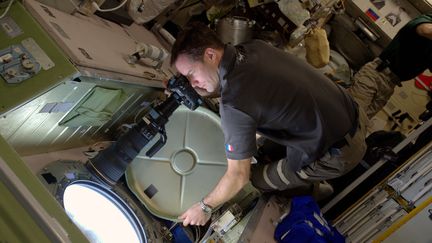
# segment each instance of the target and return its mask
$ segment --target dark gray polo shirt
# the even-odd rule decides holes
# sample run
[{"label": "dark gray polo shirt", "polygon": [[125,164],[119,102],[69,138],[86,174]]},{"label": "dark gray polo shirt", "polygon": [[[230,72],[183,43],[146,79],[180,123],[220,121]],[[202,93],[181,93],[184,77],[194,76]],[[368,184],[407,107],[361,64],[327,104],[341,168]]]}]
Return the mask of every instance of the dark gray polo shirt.
[{"label": "dark gray polo shirt", "polygon": [[356,105],[349,95],[342,88],[331,81],[308,64],[294,56],[258,40],[254,40],[234,47],[227,44],[219,68],[219,77],[221,81],[221,98],[220,111],[225,138],[227,158],[237,160],[251,158],[256,151],[256,132],[270,139],[287,147],[287,158],[292,169],[297,170],[324,155],[331,145],[343,138],[354,125],[356,120]]}]

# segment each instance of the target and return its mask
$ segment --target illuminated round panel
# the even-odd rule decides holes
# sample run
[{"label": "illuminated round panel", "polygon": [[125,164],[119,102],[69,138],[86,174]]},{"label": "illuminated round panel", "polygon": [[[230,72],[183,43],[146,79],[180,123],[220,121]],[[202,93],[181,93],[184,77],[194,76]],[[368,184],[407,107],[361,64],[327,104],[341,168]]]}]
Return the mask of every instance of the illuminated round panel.
[{"label": "illuminated round panel", "polygon": [[134,216],[130,214],[131,210],[116,195],[97,184],[86,181],[79,181],[70,185],[65,189],[63,197],[65,211],[91,242],[110,242],[114,243],[121,242],[136,243],[143,242],[141,232],[143,231],[134,218]]},{"label": "illuminated round panel", "polygon": [[166,144],[151,158],[144,155],[153,144],[149,143],[130,164],[126,172],[126,178],[129,188],[141,201],[151,213],[159,217],[173,221],[178,221],[177,217],[193,204],[199,201],[213,189],[226,170],[227,164],[224,145],[224,137],[219,117],[211,111],[202,107],[192,111],[181,105],[170,117],[165,127],[167,138]]},{"label": "illuminated round panel", "polygon": [[155,221],[148,211],[143,207],[141,203],[130,191],[123,182],[109,188],[90,173],[82,162],[78,161],[73,161],[63,160],[50,163],[37,174],[38,177],[45,186],[55,197],[64,208],[66,212],[71,219],[81,230],[91,242],[138,242],[142,243],[151,242],[161,242],[161,237],[162,225]]}]

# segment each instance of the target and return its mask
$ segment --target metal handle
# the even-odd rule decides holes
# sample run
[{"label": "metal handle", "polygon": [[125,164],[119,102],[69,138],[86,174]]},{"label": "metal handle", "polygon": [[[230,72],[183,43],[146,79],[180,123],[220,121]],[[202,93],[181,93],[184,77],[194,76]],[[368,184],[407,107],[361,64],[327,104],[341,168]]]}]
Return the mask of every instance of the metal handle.
[{"label": "metal handle", "polygon": [[359,28],[370,40],[375,41],[380,37],[376,34],[369,28],[367,26],[362,19],[358,18],[355,21],[355,23]]}]

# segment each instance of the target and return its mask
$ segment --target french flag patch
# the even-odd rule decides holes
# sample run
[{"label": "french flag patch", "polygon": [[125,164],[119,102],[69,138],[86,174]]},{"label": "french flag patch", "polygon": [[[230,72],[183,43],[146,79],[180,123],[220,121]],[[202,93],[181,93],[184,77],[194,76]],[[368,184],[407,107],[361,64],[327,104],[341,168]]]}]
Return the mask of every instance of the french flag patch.
[{"label": "french flag patch", "polygon": [[232,145],[228,144],[226,144],[225,147],[226,147],[226,151],[233,152],[234,150]]}]

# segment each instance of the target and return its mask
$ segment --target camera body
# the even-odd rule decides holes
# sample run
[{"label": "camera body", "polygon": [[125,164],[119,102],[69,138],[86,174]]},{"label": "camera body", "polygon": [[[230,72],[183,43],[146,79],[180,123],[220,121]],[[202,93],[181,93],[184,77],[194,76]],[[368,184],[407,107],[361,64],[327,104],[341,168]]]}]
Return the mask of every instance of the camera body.
[{"label": "camera body", "polygon": [[202,99],[189,83],[188,79],[184,76],[183,75],[179,75],[177,76],[173,76],[168,82],[167,87],[180,102],[191,110],[195,110],[197,107],[203,103]]}]

